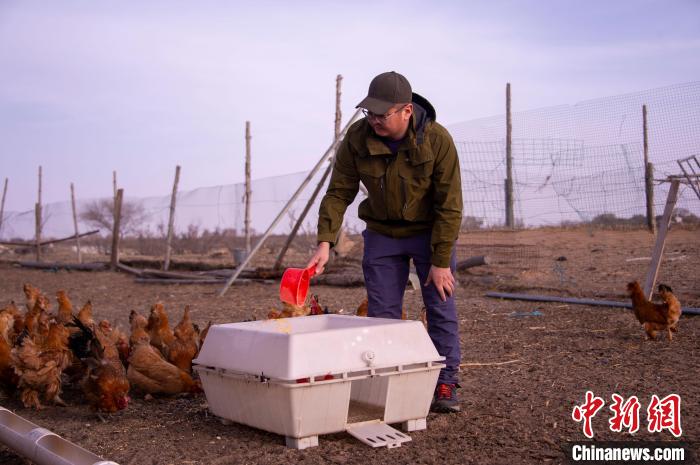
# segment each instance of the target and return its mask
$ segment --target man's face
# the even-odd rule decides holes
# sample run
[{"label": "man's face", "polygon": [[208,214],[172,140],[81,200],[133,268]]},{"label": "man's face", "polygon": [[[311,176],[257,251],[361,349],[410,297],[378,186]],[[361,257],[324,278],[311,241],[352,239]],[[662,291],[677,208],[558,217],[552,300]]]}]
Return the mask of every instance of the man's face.
[{"label": "man's face", "polygon": [[369,112],[366,117],[368,122],[378,136],[398,140],[404,137],[408,128],[413,109],[412,104],[398,104],[391,107],[387,113],[380,116],[376,116]]}]

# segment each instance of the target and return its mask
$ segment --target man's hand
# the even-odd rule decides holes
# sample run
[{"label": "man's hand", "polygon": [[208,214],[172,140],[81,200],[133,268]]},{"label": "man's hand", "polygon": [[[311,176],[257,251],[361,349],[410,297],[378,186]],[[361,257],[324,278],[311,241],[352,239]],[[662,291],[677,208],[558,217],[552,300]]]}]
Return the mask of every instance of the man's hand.
[{"label": "man's hand", "polygon": [[313,265],[317,266],[316,267],[315,275],[320,275],[324,270],[325,264],[329,261],[330,242],[321,242],[318,246],[316,252],[307,265],[307,269]]},{"label": "man's hand", "polygon": [[435,286],[440,296],[442,301],[446,301],[447,299],[446,295],[450,297],[453,293],[455,288],[455,279],[450,268],[443,268],[432,265],[431,266],[425,285],[427,287],[432,282]]}]

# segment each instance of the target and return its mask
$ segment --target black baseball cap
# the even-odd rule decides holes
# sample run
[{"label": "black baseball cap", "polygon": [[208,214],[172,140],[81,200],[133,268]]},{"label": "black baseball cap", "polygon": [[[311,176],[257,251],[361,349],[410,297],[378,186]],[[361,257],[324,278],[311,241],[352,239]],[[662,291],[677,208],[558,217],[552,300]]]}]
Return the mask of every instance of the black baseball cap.
[{"label": "black baseball cap", "polygon": [[373,79],[370,84],[367,97],[360,102],[356,107],[366,109],[372,113],[379,115],[386,114],[393,105],[401,103],[410,103],[412,100],[412,91],[411,86],[407,79],[401,74],[392,71],[380,74]]}]

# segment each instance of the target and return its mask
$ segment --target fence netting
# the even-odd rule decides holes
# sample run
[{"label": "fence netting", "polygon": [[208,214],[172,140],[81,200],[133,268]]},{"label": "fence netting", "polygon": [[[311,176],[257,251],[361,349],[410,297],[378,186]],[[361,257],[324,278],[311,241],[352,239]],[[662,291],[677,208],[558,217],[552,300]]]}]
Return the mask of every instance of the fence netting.
[{"label": "fence netting", "polygon": [[[570,226],[580,224],[627,224],[641,227],[646,222],[642,105],[648,109],[649,160],[654,164],[654,202],[656,215],[662,214],[669,186],[666,176],[681,174],[676,160],[700,154],[700,82],[691,82],[652,90],[521,112],[512,113],[512,150],[516,230],[524,230],[546,226]],[[463,230],[497,230],[505,223],[506,117],[502,115],[449,125],[460,157],[464,204]],[[243,234],[245,214],[243,182],[178,192],[175,220],[175,234],[226,231],[239,237]],[[252,185],[251,214],[252,228],[257,235],[264,232],[309,173],[303,171],[287,175],[253,180]],[[171,195],[143,198],[129,197],[129,186],[125,186],[125,201],[139,206],[140,215],[131,233],[152,236],[165,236]],[[44,204],[42,237],[65,237],[74,234],[70,201]],[[35,219],[33,211],[6,213],[0,234],[3,239],[30,239],[34,236]],[[319,171],[272,232],[282,236],[289,232],[307,203],[326,166]],[[700,215],[700,200],[688,186],[681,186],[675,216],[677,220],[696,221]],[[300,228],[300,235],[307,246],[312,246],[319,201],[318,197]],[[362,231],[364,224],[357,216],[357,206],[364,197],[361,192],[346,213],[346,228],[350,233]],[[533,261],[538,255],[537,251],[520,246],[519,259]],[[77,200],[78,211],[83,212],[95,200]],[[79,229],[85,231],[93,227],[80,219]],[[516,105],[519,89],[515,86],[513,94]]]}]

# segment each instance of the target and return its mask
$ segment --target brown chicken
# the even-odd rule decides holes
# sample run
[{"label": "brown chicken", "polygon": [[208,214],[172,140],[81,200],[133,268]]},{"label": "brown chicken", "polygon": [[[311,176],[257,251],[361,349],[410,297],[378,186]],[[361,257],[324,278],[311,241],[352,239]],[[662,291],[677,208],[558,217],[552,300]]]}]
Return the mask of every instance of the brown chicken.
[{"label": "brown chicken", "polygon": [[131,328],[131,334],[129,340],[129,345],[131,349],[138,342],[143,340],[150,341],[150,338],[146,330],[147,326],[147,321],[145,317],[136,312],[137,311],[132,310],[129,317],[129,320]]},{"label": "brown chicken", "polygon": [[159,302],[152,306],[148,320],[148,324],[146,329],[150,338],[150,343],[155,347],[167,358],[168,348],[174,339],[174,335],[169,325],[168,317],[163,304]]},{"label": "brown chicken", "polygon": [[642,289],[639,283],[636,281],[628,284],[627,289],[632,301],[633,311],[637,319],[642,325],[649,339],[655,340],[657,335],[657,331],[667,331],[670,342],[672,339],[672,332],[676,331],[678,321],[681,314],[681,308],[678,299],[673,295],[670,287],[662,284],[659,285],[659,292],[665,303],[659,304],[650,301],[646,298]]},{"label": "brown chicken", "polygon": [[8,311],[3,310],[0,314],[0,383],[5,386],[10,386],[14,387],[18,381],[12,367],[11,351],[12,347],[11,336],[13,331],[14,321],[14,316]]},{"label": "brown chicken", "polygon": [[42,295],[40,290],[29,283],[24,283],[23,290],[27,299],[26,307],[27,306],[27,311],[31,311],[34,307],[37,299],[41,294]]},{"label": "brown chicken", "polygon": [[94,330],[82,324],[79,319],[75,319],[75,323],[80,332],[71,336],[71,348],[73,352],[86,366],[86,372],[80,384],[86,399],[92,408],[99,412],[112,413],[127,407],[130,400],[128,394],[130,387],[126,372],[112,341],[100,328]]},{"label": "brown chicken", "polygon": [[192,360],[196,357],[198,350],[198,344],[199,336],[195,330],[190,318],[190,307],[186,305],[182,319],[174,329],[174,338],[168,347],[168,361],[187,373],[191,373],[192,369]]},{"label": "brown chicken", "polygon": [[127,377],[132,386],[148,394],[163,394],[172,395],[182,393],[192,393],[201,392],[201,387],[189,374],[165,360],[160,351],[147,340],[139,340],[132,348],[129,360],[129,366],[127,370]]},{"label": "brown chicken", "polygon": [[17,307],[14,301],[11,301],[10,304],[1,310],[0,309],[0,313],[8,313],[13,316],[14,320],[13,327],[10,329],[8,339],[11,345],[14,345],[16,339],[23,330],[25,326],[24,316]]},{"label": "brown chicken", "polygon": [[[367,317],[368,315],[368,299],[365,299],[358,307],[355,315],[358,316]],[[401,319],[406,321],[407,317],[407,313],[405,308],[406,307],[402,308]]]},{"label": "brown chicken", "polygon": [[49,307],[49,301],[44,295],[39,295],[33,300],[34,306],[26,314],[24,320],[24,327],[23,329],[27,331],[29,337],[33,339],[35,343],[42,344],[48,335],[48,329],[49,319],[47,311]]},{"label": "brown chicken", "polygon": [[78,313],[77,317],[80,322],[86,326],[91,327],[95,325],[92,313],[93,312],[93,308],[92,304],[90,300],[88,300]]},{"label": "brown chicken", "polygon": [[129,338],[118,328],[113,329],[109,321],[107,320],[101,320],[98,327],[108,338],[118,351],[119,357],[122,363],[127,367],[129,352]]},{"label": "brown chicken", "polygon": [[56,316],[57,321],[63,324],[67,324],[73,322],[73,306],[68,296],[64,290],[59,290],[56,295],[58,304],[57,317]]},{"label": "brown chicken", "polygon": [[210,329],[212,325],[212,321],[210,320],[204,330],[202,330],[199,336],[199,349],[201,350],[202,347]]},{"label": "brown chicken", "polygon": [[40,395],[43,394],[44,400],[60,405],[66,405],[60,398],[61,388],[61,375],[64,369],[70,365],[72,357],[68,344],[68,331],[62,324],[52,323],[47,337],[43,344],[36,344],[26,333],[18,339],[18,345],[12,349],[11,353],[14,370],[19,379],[18,386],[20,390],[20,397],[25,407],[33,407],[37,409],[41,409]]}]

